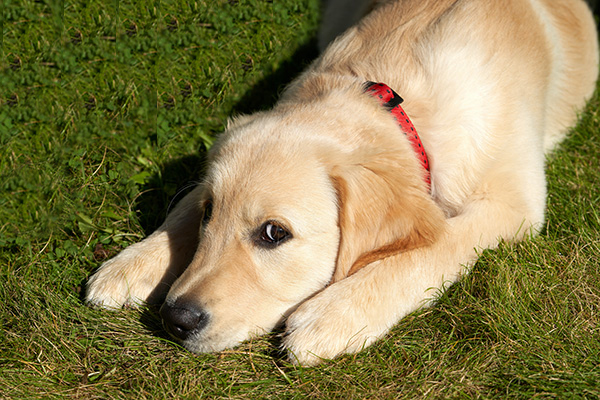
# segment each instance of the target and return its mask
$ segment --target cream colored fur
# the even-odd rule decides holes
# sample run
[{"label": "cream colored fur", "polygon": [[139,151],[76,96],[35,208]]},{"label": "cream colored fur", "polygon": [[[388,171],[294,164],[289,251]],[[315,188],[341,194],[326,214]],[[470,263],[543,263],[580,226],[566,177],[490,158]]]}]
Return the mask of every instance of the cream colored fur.
[{"label": "cream colored fur", "polygon": [[[385,2],[335,41],[286,91],[273,110],[234,120],[211,151],[210,166],[203,183],[180,202],[157,232],[103,264],[88,284],[87,301],[109,308],[159,299],[166,294],[169,304],[184,300],[200,307],[209,314],[209,323],[182,343],[193,352],[219,351],[285,323],[283,344],[293,362],[309,364],[361,349],[381,337],[405,315],[429,303],[439,288],[458,279],[476,260],[479,250],[496,247],[499,240],[515,241],[535,233],[543,224],[546,197],[545,156],[564,136],[595,87],[598,70],[598,52],[594,22],[586,5],[578,0],[407,0]],[[429,194],[418,161],[395,121],[363,88],[364,81],[385,82],[405,99],[403,106],[419,132],[431,162],[432,188]],[[268,249],[257,244],[256,233],[266,221],[276,221],[294,236],[281,245]],[[203,209],[211,201],[213,214],[201,225]],[[322,32],[338,32],[342,27],[330,27]]]}]

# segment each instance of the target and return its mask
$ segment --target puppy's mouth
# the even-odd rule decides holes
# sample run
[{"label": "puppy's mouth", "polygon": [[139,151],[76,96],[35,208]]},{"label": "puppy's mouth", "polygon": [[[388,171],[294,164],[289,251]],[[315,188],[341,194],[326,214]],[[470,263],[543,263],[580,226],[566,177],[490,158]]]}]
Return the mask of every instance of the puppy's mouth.
[{"label": "puppy's mouth", "polygon": [[285,323],[287,318],[299,305],[294,305],[276,320],[272,327],[262,327],[255,326],[253,330],[240,321],[232,321],[226,324],[215,324],[216,318],[204,308],[193,302],[179,299],[177,301],[165,301],[159,311],[162,322],[163,328],[174,341],[181,344],[184,348],[193,353],[208,353],[217,352],[232,348],[253,337],[261,336],[273,331],[277,337],[282,336],[285,329]]},{"label": "puppy's mouth", "polygon": [[252,333],[237,324],[230,324],[224,329],[214,329],[214,319],[208,311],[192,302],[179,299],[173,302],[167,300],[161,307],[159,313],[161,317],[163,326],[165,330],[174,341],[179,343],[190,352],[195,353],[208,353],[221,351],[225,349],[234,347],[253,336]]}]

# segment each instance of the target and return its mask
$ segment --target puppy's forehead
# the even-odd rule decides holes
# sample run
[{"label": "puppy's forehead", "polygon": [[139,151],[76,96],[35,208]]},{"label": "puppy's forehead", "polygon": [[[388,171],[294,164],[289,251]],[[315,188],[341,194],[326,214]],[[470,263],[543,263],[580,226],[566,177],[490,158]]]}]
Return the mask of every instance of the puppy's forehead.
[{"label": "puppy's forehead", "polygon": [[263,142],[258,146],[240,146],[247,149],[238,148],[223,152],[210,167],[207,176],[207,182],[213,196],[242,197],[249,201],[253,199],[264,198],[277,202],[288,196],[302,197],[302,192],[310,189],[323,180],[323,168],[316,159],[308,154],[302,154],[300,149],[289,148],[289,144]]},{"label": "puppy's forehead", "polygon": [[230,193],[244,191],[269,191],[292,190],[301,187],[318,178],[322,173],[322,168],[310,144],[301,140],[300,128],[269,120],[265,121],[261,120],[247,125],[225,134],[224,143],[220,144],[218,152],[208,172],[207,178],[214,191]]}]

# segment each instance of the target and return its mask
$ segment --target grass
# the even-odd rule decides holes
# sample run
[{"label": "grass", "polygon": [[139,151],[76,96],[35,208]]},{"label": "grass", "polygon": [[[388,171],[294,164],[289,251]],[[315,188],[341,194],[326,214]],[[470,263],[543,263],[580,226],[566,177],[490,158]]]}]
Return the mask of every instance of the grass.
[{"label": "grass", "polygon": [[319,7],[316,0],[152,2],[148,1],[60,2],[3,0],[0,92],[0,398],[372,398],[600,398],[600,247],[599,96],[595,96],[568,140],[549,160],[548,223],[540,237],[522,244],[502,244],[497,251],[485,251],[470,275],[441,295],[437,306],[413,314],[401,321],[385,339],[357,355],[346,356],[312,369],[292,366],[279,356],[275,334],[218,354],[192,355],[166,339],[154,309],[130,310],[108,313],[83,306],[81,292],[86,280],[99,263],[156,228],[164,218],[172,198],[177,199],[201,173],[205,152],[230,115],[270,107],[281,88],[315,56],[314,39]]}]

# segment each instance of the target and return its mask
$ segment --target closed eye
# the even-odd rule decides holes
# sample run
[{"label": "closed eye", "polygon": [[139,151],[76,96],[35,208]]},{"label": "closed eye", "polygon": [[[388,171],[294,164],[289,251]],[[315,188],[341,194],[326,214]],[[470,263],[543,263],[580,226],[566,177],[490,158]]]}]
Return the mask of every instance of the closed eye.
[{"label": "closed eye", "polygon": [[255,235],[255,239],[254,241],[258,246],[270,249],[274,248],[282,244],[287,241],[293,237],[289,230],[282,225],[282,224],[275,221],[267,221],[259,228]]}]

